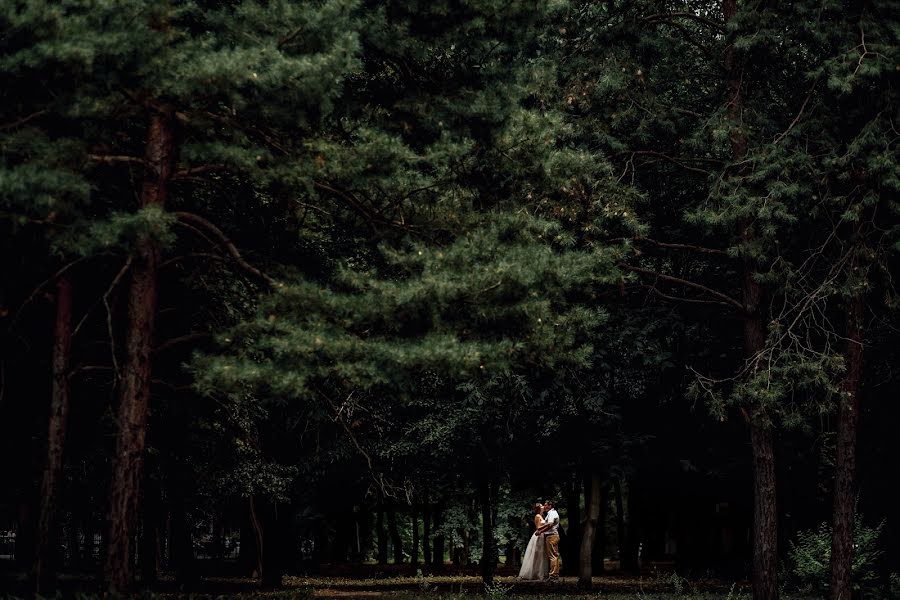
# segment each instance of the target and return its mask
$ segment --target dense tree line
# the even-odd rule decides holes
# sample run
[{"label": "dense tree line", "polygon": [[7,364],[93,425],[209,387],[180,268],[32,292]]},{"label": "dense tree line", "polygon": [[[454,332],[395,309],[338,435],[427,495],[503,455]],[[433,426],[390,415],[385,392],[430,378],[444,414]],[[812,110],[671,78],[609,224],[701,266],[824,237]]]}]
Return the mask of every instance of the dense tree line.
[{"label": "dense tree line", "polygon": [[0,6],[0,226],[2,233],[0,396],[4,488],[0,516],[16,530],[15,558],[40,594],[52,590],[61,568],[98,569],[108,592],[152,586],[164,567],[189,584],[202,570],[196,558],[200,528],[210,528],[214,556],[223,559],[227,528],[240,532],[237,570],[275,587],[287,571],[368,558],[435,569],[476,560],[489,583],[503,554],[512,565],[527,529],[521,519],[536,496],[555,495],[567,515],[563,563],[585,588],[613,553],[625,570],[673,554],[680,570],[752,577],[754,600],[778,598],[778,566],[798,530],[831,523],[829,594],[836,600],[852,596],[855,510],[884,525],[892,549],[878,569],[898,571],[896,497],[887,489],[894,417],[898,208],[896,71],[898,3],[889,0],[768,2],[610,2],[325,0],[317,2],[34,2]]}]

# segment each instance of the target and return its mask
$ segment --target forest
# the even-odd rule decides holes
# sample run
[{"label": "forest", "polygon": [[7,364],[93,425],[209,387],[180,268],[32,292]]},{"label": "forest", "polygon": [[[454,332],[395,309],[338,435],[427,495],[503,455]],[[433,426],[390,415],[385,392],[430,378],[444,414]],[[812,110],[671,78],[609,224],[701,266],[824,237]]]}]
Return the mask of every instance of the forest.
[{"label": "forest", "polygon": [[[899,409],[900,184],[897,88],[900,0],[2,0],[0,13],[0,597],[132,597],[136,594],[251,593],[438,598],[441,594],[626,596],[712,594],[709,598],[900,599]],[[547,499],[561,513],[559,584],[515,580],[533,532],[533,504]]]}]

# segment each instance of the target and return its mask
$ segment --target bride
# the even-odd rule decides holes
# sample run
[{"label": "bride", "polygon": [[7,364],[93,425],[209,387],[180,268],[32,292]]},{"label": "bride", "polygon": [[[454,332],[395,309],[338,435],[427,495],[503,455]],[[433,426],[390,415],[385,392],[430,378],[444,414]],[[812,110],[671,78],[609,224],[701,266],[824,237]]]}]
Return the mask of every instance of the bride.
[{"label": "bride", "polygon": [[[543,535],[531,535],[523,557],[522,565],[517,578],[527,580],[543,580],[548,576],[549,570],[549,561],[546,553]],[[539,528],[546,523],[542,515],[543,507],[540,503],[533,505],[535,527]]]}]

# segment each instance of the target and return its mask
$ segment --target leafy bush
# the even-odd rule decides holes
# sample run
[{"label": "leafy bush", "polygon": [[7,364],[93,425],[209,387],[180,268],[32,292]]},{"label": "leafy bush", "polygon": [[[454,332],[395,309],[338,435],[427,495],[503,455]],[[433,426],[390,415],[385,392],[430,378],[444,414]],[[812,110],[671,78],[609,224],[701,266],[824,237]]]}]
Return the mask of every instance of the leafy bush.
[{"label": "leafy bush", "polygon": [[[830,561],[832,537],[831,524],[823,523],[816,529],[799,532],[796,540],[791,542],[789,555],[792,574],[801,585],[820,591],[827,589],[830,576]],[[854,529],[852,571],[852,578],[855,591],[871,587],[877,582],[876,566],[883,551],[879,549],[878,544],[884,524],[883,522],[873,528],[865,525],[860,514],[854,516]]]}]

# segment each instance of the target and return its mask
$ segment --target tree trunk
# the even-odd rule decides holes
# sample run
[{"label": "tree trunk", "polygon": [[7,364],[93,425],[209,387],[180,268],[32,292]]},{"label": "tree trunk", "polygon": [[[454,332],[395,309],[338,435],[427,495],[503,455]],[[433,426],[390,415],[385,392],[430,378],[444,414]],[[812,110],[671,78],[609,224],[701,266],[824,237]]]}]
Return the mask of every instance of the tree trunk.
[{"label": "tree trunk", "polygon": [[483,539],[481,567],[482,567],[482,579],[485,586],[493,584],[494,563],[493,565],[494,548],[493,503],[491,484],[486,481],[479,484],[479,489],[481,497],[482,527],[482,535]]},{"label": "tree trunk", "polygon": [[[564,489],[564,493],[568,515],[568,527],[566,531],[566,547],[563,554],[572,557],[579,555],[582,535],[581,529],[582,525],[581,521],[580,500],[582,484],[581,477],[575,472],[570,486]],[[573,560],[564,561],[562,569],[564,575],[572,575],[577,574],[578,564]]]},{"label": "tree trunk", "polygon": [[[105,588],[110,593],[126,593],[132,589],[134,582],[134,569],[131,559],[139,509],[139,489],[142,476],[147,424],[149,411],[152,343],[157,300],[157,274],[161,251],[153,238],[146,238],[138,241],[132,257],[132,272],[128,297],[128,318],[125,361],[122,367],[119,405],[117,417],[118,432],[110,487],[109,526],[104,570]],[[141,208],[163,208],[174,163],[175,125],[174,111],[169,108],[160,108],[152,115],[146,146],[147,175],[143,184],[140,200]]]},{"label": "tree trunk", "polygon": [[398,528],[395,508],[392,505],[387,511],[388,530],[393,551],[394,564],[402,564],[404,559],[402,538]]},{"label": "tree trunk", "polygon": [[263,570],[263,557],[265,549],[265,541],[263,528],[257,508],[255,498],[252,494],[248,499],[248,513],[253,540],[252,552],[248,552],[247,559],[253,577],[261,577]]},{"label": "tree trunk", "polygon": [[272,502],[266,500],[264,514],[262,520],[266,542],[266,550],[262,556],[262,566],[261,583],[264,589],[276,589],[281,587],[285,571],[290,559],[292,550],[287,543],[291,536],[291,509],[289,505],[279,506]]},{"label": "tree trunk", "polygon": [[638,499],[637,488],[633,478],[629,481],[628,490],[628,495],[626,512],[628,516],[626,531],[626,547],[625,558],[622,565],[624,569],[636,574],[640,572],[641,564],[641,553],[642,531],[640,520],[640,511],[638,505]]},{"label": "tree trunk", "polygon": [[388,542],[387,535],[384,528],[385,512],[383,506],[379,506],[377,512],[376,529],[377,541],[378,563],[380,565],[386,565],[388,562]]},{"label": "tree trunk", "polygon": [[175,580],[183,585],[188,585],[194,582],[197,578],[195,566],[192,534],[184,499],[179,497],[172,508],[171,535],[171,566],[175,572]]},{"label": "tree trunk", "polygon": [[143,588],[148,589],[156,583],[159,571],[160,551],[161,492],[159,488],[159,483],[151,477],[146,477],[145,482],[141,539],[140,564],[141,568],[141,584]]},{"label": "tree trunk", "polygon": [[617,540],[619,563],[619,569],[624,569],[624,564],[627,560],[626,556],[627,552],[626,547],[626,522],[624,512],[624,506],[622,494],[621,481],[620,477],[614,478],[614,487],[616,511]]},{"label": "tree trunk", "polygon": [[591,476],[590,497],[586,510],[586,519],[583,526],[579,556],[578,587],[582,589],[591,589],[593,573],[593,554],[602,500],[602,486],[599,474],[594,471]]},{"label": "tree trunk", "polygon": [[863,347],[864,341],[862,327],[864,307],[862,295],[858,292],[851,298],[846,321],[847,347],[845,351],[846,372],[842,382],[837,437],[833,507],[833,534],[831,552],[831,572],[830,583],[832,600],[850,600],[852,591],[852,573],[856,462],[856,449],[860,388],[863,365]]},{"label": "tree trunk", "polygon": [[[776,600],[778,596],[776,576],[777,566],[777,522],[776,485],[774,455],[774,437],[768,417],[760,405],[752,405],[750,411],[751,445],[753,457],[754,497],[753,571],[752,580],[753,600]],[[755,277],[758,273],[758,267],[752,258],[746,257],[743,266],[744,343],[746,360],[753,361],[765,345],[765,327],[760,313],[762,290]],[[725,48],[725,67],[728,73],[729,101],[727,110],[731,129],[730,137],[732,160],[736,163],[743,161],[747,155],[748,139],[742,122],[743,100],[742,86],[743,78],[743,66],[736,61],[733,43]],[[737,10],[737,0],[722,0],[723,14],[726,23],[735,17]],[[741,224],[741,235],[746,243],[756,236],[752,231],[752,222]],[[750,376],[756,371],[753,366]]]},{"label": "tree trunk", "polygon": [[419,550],[420,542],[419,533],[418,514],[417,507],[413,506],[411,518],[412,540],[411,563],[413,575],[416,575],[419,561]]},{"label": "tree trunk", "polygon": [[432,566],[431,537],[431,511],[427,496],[425,502],[423,505],[423,535],[422,539],[423,549],[423,564],[426,566]]},{"label": "tree trunk", "polygon": [[444,550],[445,538],[442,531],[443,525],[443,506],[439,504],[434,508],[433,521],[435,533],[433,540],[432,564],[434,569],[441,570],[444,568]]},{"label": "tree trunk", "polygon": [[47,454],[41,487],[40,506],[33,567],[35,593],[44,595],[53,589],[55,577],[54,569],[58,551],[57,526],[57,504],[59,496],[59,482],[62,474],[64,449],[68,423],[69,403],[68,375],[71,351],[72,284],[68,276],[61,276],[56,283],[56,310],[52,356],[52,391],[48,431]]}]

